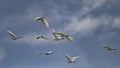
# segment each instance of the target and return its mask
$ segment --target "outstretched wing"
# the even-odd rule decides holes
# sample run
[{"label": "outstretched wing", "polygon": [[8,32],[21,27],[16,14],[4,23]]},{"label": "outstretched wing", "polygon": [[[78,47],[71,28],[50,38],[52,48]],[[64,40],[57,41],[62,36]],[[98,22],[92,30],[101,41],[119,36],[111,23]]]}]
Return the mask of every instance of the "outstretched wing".
[{"label": "outstretched wing", "polygon": [[78,56],[71,58],[74,60],[80,57]]},{"label": "outstretched wing", "polygon": [[11,35],[14,39],[18,37],[13,33],[11,31],[7,31],[9,35]]},{"label": "outstretched wing", "polygon": [[67,54],[65,54],[65,56],[68,60],[68,62],[72,62],[72,58]]},{"label": "outstretched wing", "polygon": [[69,35],[66,35],[66,39],[72,42],[75,40]]},{"label": "outstretched wing", "polygon": [[49,28],[49,25],[47,21],[43,16],[41,19],[41,20],[43,24],[44,24],[46,28]]},{"label": "outstretched wing", "polygon": [[35,21],[37,21],[41,19],[41,17],[38,17],[34,18]]}]

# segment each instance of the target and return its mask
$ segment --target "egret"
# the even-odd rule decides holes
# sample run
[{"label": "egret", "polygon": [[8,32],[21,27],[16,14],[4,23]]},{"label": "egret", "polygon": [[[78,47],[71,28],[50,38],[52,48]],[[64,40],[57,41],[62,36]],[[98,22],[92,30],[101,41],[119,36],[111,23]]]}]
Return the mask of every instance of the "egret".
[{"label": "egret", "polygon": [[10,36],[11,36],[13,40],[16,40],[23,37],[18,37],[12,32],[8,30],[9,31],[7,31]]},{"label": "egret", "polygon": [[66,59],[67,57],[68,63],[72,63],[75,62],[76,59],[80,57],[79,56],[73,57],[72,57],[67,54],[65,54]]},{"label": "egret", "polygon": [[39,21],[39,20],[43,23],[46,28],[49,28],[49,25],[46,19],[44,18],[46,17],[37,17],[36,16],[35,21]]},{"label": "egret", "polygon": [[47,40],[50,39],[49,37],[45,36],[36,36],[36,39],[42,38]]},{"label": "egret", "polygon": [[61,40],[65,39],[64,38],[64,37],[59,36],[61,35],[56,34],[57,32],[53,29],[52,28],[52,32],[54,36],[56,41]]},{"label": "egret", "polygon": [[38,53],[38,55],[43,55],[41,54],[50,55],[56,53],[53,51],[50,51],[46,52]]},{"label": "egret", "polygon": [[64,39],[65,37],[68,41],[73,42],[75,40],[69,35],[61,32],[57,32],[53,29],[52,28],[52,32],[56,39],[61,38],[59,39]]}]

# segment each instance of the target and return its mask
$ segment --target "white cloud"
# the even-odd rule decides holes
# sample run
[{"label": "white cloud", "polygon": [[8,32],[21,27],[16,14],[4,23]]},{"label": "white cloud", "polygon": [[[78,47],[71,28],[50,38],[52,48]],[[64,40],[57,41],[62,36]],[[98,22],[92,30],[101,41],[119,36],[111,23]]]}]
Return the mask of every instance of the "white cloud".
[{"label": "white cloud", "polygon": [[76,18],[71,19],[70,25],[69,23],[68,25],[65,29],[65,30],[73,33],[73,34],[78,33],[80,33],[82,36],[84,34],[85,35],[90,32],[92,32],[99,26],[100,22],[97,18],[93,18],[88,16],[89,17],[83,18],[85,19],[80,20]]},{"label": "white cloud", "polygon": [[102,15],[98,17],[96,17],[88,16],[82,19],[78,19],[80,18],[75,16],[72,18],[71,17],[70,23],[65,27],[65,31],[72,33],[72,34],[79,33],[79,35],[83,36],[84,35],[85,36],[91,34],[89,33],[94,33],[95,30],[101,26],[104,26],[100,28],[108,28],[106,29],[111,28],[119,28],[120,26],[120,17],[114,17],[106,15]]},{"label": "white cloud", "polygon": [[105,4],[107,0],[82,0],[82,4],[81,2],[82,6],[82,8],[78,9],[80,10],[76,12],[76,15],[80,17],[84,15],[86,15],[90,12],[97,8],[101,7]]},{"label": "white cloud", "polygon": [[120,17],[118,17],[114,19],[113,22],[112,26],[115,27],[120,28]]}]

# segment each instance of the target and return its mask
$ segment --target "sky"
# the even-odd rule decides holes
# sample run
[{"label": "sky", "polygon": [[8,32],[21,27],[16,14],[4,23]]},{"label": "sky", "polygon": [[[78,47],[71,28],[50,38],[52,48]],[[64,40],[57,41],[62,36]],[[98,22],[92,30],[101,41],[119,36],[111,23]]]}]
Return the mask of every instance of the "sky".
[{"label": "sky", "polygon": [[[120,66],[120,12],[120,0],[0,0],[0,53],[0,68],[119,68]],[[53,36],[51,32],[52,28],[59,32],[63,32],[69,34],[73,37],[74,41],[75,42],[69,42],[69,41],[65,39],[66,40],[55,41]],[[37,17],[45,17],[48,22],[50,26],[50,28],[45,28],[42,23],[38,21],[33,20]],[[76,63],[70,63],[72,64],[67,63],[67,59],[65,57],[64,53],[66,53],[73,57],[76,56],[80,56],[78,57],[80,58],[76,59]],[[18,36],[20,36],[24,38],[22,38],[15,40],[13,40],[7,32],[7,30],[9,30],[16,34]],[[100,45],[105,44],[118,49],[119,50],[113,51],[109,51]],[[35,53],[40,52],[46,52],[48,51],[55,51],[55,53],[51,55],[48,56],[44,55],[38,55]],[[39,35],[45,35],[50,37],[50,40],[36,39],[34,37]]]}]

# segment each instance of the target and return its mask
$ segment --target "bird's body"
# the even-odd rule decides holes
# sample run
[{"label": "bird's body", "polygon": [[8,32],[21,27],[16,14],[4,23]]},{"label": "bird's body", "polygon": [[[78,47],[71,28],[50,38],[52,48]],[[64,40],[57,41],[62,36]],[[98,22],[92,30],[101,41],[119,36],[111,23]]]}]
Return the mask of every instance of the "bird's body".
[{"label": "bird's body", "polygon": [[76,59],[80,57],[79,56],[73,57],[72,57],[67,54],[65,54],[66,59],[67,57],[68,63],[72,63],[75,62]]},{"label": "bird's body", "polygon": [[53,28],[52,31],[52,32],[54,36],[56,41],[61,40],[65,39],[63,38],[65,37],[62,37],[58,34],[57,33]]},{"label": "bird's body", "polygon": [[9,31],[7,31],[10,36],[11,36],[13,40],[16,40],[23,37],[18,37],[12,32],[8,30]]},{"label": "bird's body", "polygon": [[116,50],[118,49],[108,46],[103,44],[102,47],[106,48],[106,49],[111,51]]},{"label": "bird's body", "polygon": [[50,51],[48,52],[43,53],[47,55],[53,54],[56,52]]},{"label": "bird's body", "polygon": [[43,55],[41,54],[50,55],[56,53],[52,51],[50,51],[46,52],[38,53],[38,55]]},{"label": "bird's body", "polygon": [[46,36],[37,36],[36,39],[38,39],[42,38],[46,40],[48,40],[50,38]]},{"label": "bird's body", "polygon": [[46,17],[37,17],[36,16],[35,21],[39,21],[39,20],[43,23],[46,28],[49,28],[49,25],[46,19],[44,18]]}]

